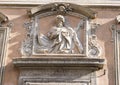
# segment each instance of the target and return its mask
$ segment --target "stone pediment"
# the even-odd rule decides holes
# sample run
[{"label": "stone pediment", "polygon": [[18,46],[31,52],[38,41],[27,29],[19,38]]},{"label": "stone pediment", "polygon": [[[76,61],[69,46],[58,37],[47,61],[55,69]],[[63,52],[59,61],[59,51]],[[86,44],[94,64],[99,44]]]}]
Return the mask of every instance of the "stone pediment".
[{"label": "stone pediment", "polygon": [[94,19],[96,16],[96,12],[95,12],[90,9],[76,4],[68,3],[49,3],[51,4],[41,5],[37,7],[31,8],[33,9],[28,10],[29,15],[32,16],[36,15],[40,13],[41,13],[52,12],[50,11],[60,14],[66,14],[70,12],[72,12],[76,13],[81,14],[89,18]]}]

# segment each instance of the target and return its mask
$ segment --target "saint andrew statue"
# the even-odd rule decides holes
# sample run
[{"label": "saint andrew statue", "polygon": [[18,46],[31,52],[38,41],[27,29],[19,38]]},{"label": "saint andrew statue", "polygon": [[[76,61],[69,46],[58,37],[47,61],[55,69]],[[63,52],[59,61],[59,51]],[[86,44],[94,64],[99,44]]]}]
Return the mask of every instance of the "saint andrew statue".
[{"label": "saint andrew statue", "polygon": [[48,32],[46,36],[42,34],[38,36],[38,41],[40,48],[38,48],[38,51],[47,53],[69,53],[67,54],[72,53],[74,53],[74,47],[76,46],[80,54],[81,53],[83,52],[83,48],[81,43],[78,38],[77,34],[75,30],[72,30],[74,29],[68,26],[65,26],[65,20],[64,16],[60,15],[57,15],[56,18],[56,26],[53,26],[51,30]]}]

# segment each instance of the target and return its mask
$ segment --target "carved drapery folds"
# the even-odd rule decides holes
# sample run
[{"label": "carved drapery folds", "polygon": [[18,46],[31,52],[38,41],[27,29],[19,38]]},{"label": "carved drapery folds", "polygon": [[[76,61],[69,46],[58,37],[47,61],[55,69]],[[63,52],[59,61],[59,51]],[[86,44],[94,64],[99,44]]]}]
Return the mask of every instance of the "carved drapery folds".
[{"label": "carved drapery folds", "polygon": [[[95,12],[89,9],[78,5],[67,3],[51,3],[53,4],[42,5],[34,8],[30,10],[28,10],[28,13],[31,18],[31,21],[27,23],[25,23],[25,27],[27,31],[27,39],[23,42],[21,51],[24,56],[40,55],[47,54],[73,54],[82,55],[80,54],[90,57],[96,57],[100,56],[101,52],[101,48],[98,44],[96,39],[92,38],[95,33],[95,28],[91,28],[91,25],[89,21],[90,19],[94,19],[95,17]],[[42,33],[40,29],[44,30],[44,29],[40,23],[40,20],[43,18],[51,16],[54,18],[59,15],[63,17],[64,18],[58,17],[62,19],[57,20],[57,24],[53,24],[56,26],[49,27],[49,29],[46,33]],[[70,27],[71,24],[67,24],[69,23],[68,16],[69,16],[77,17],[79,20],[79,22],[75,24],[79,25],[75,27]],[[58,24],[58,21],[62,21],[60,22]],[[56,21],[56,19],[53,20]],[[53,22],[52,20],[51,22]],[[82,39],[81,37],[82,35]],[[46,22],[47,24],[47,21]],[[61,26],[58,26],[59,25]]]}]

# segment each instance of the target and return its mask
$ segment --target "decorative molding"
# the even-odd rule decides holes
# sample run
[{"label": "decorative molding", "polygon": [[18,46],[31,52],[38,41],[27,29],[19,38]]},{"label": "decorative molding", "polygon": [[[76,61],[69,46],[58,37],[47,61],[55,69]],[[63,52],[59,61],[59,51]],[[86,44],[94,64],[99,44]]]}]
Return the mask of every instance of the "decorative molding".
[{"label": "decorative molding", "polygon": [[81,5],[90,6],[102,6],[100,7],[105,6],[120,6],[120,1],[116,0],[116,1],[109,0],[103,1],[105,0],[99,0],[93,1],[89,0],[91,1],[85,0],[75,0],[77,1],[71,0],[66,0],[68,1],[64,0],[34,0],[36,1],[32,0],[29,1],[25,0],[20,0],[22,1],[16,0],[1,0],[0,3],[0,5],[15,5],[13,6],[17,5],[15,6],[21,5],[25,6],[26,5],[30,6],[31,5],[36,5],[36,6],[41,4],[45,4],[57,2],[64,2],[77,4]]},{"label": "decorative molding", "polygon": [[102,49],[97,40],[96,31],[99,25],[100,27],[100,25],[95,23],[91,23],[91,32],[89,37],[89,41],[88,44],[89,42],[89,47],[88,56],[91,57],[96,57],[94,58],[100,57],[102,53]]},{"label": "decorative molding", "polygon": [[120,15],[118,15],[117,17],[116,15],[115,22],[110,28],[110,29],[112,36],[111,35],[112,39],[111,40],[114,44],[114,58],[115,72],[115,85],[120,85],[120,72],[119,74],[120,70],[120,55],[119,57],[120,53],[120,43],[119,45],[120,41],[120,31],[118,27],[120,24]]},{"label": "decorative molding", "polygon": [[90,57],[94,57],[95,58],[100,57],[102,53],[102,49],[99,44],[98,45],[97,39],[89,39],[89,47],[88,56]]},{"label": "decorative molding", "polygon": [[49,57],[45,58],[41,58],[43,57],[37,58],[19,58],[13,59],[13,64],[17,67],[22,68],[26,68],[31,67],[29,68],[44,67],[57,67],[55,66],[59,67],[63,66],[61,67],[78,67],[87,68],[91,69],[96,70],[102,69],[104,64],[104,59],[94,58],[79,58],[78,56],[78,58],[74,56],[68,59],[67,57],[70,57],[68,56],[70,55],[66,56],[66,58],[60,58],[62,57],[56,58],[50,58],[52,57],[48,58]]},{"label": "decorative molding", "polygon": [[4,67],[6,55],[6,47],[7,43],[8,33],[9,28],[5,27],[0,27],[0,84],[2,85],[2,83],[4,72],[5,67]]},{"label": "decorative molding", "polygon": [[19,84],[17,85],[28,85],[34,83],[36,85],[37,83],[41,84],[40,83],[54,82],[59,83],[64,83],[66,82],[75,84],[78,83],[88,83],[92,85],[96,85],[95,75],[92,74],[95,74],[94,71],[98,70],[103,68],[104,63],[104,59],[90,58],[77,58],[73,56],[72,58],[68,58],[69,56],[65,58],[58,57],[56,56],[58,58],[45,58],[41,57],[37,58],[19,58],[13,59],[13,63],[15,67],[19,68],[20,70]]},{"label": "decorative molding", "polygon": [[3,25],[2,24],[8,21],[8,17],[2,13],[0,11],[0,85],[2,85],[3,75],[4,77],[4,71],[5,67],[4,67],[6,55],[6,47],[8,35],[8,32],[9,28],[7,27],[3,27]]},{"label": "decorative molding", "polygon": [[120,72],[119,74],[120,70],[120,56],[119,58],[120,51],[119,53],[120,49],[120,43],[119,45],[120,39],[120,30],[115,29],[114,31],[113,29],[114,37],[114,44],[115,48],[114,46],[114,51],[115,55],[114,53],[115,61],[115,85],[120,85],[120,80],[119,82],[120,78],[120,74],[119,76]]},{"label": "decorative molding", "polygon": [[46,83],[36,83],[30,82],[26,82],[26,85],[77,85],[75,84],[84,85],[89,85],[89,82],[81,81],[82,82],[72,83],[67,82],[69,83],[65,82],[67,83],[54,83],[50,82]]},{"label": "decorative molding", "polygon": [[21,51],[22,54],[27,56],[31,56],[32,55],[32,51],[33,41],[33,37],[34,31],[32,30],[34,30],[32,26],[33,23],[31,22],[33,21],[26,23],[24,25],[27,31],[27,36],[25,37],[27,37],[25,41],[22,42]]},{"label": "decorative molding", "polygon": [[59,14],[64,14],[68,12],[72,12],[76,13],[81,14],[89,18],[95,19],[94,18],[97,16],[95,14],[97,13],[88,8],[78,5],[70,3],[62,3],[58,2],[60,3],[55,2],[57,3],[52,3],[44,5],[41,5],[37,7],[33,8],[30,10],[28,10],[28,14],[31,16],[32,16],[38,13],[43,13],[47,11],[47,12],[51,12],[51,11],[55,12]]}]

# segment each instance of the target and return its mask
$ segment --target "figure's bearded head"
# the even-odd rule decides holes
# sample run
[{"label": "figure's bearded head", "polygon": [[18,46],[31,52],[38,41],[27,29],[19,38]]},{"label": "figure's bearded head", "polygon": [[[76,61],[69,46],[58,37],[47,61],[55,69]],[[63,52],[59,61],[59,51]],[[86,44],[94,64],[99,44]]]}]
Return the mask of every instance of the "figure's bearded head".
[{"label": "figure's bearded head", "polygon": [[57,15],[56,19],[63,22],[64,24],[65,20],[64,16],[60,15]]}]

